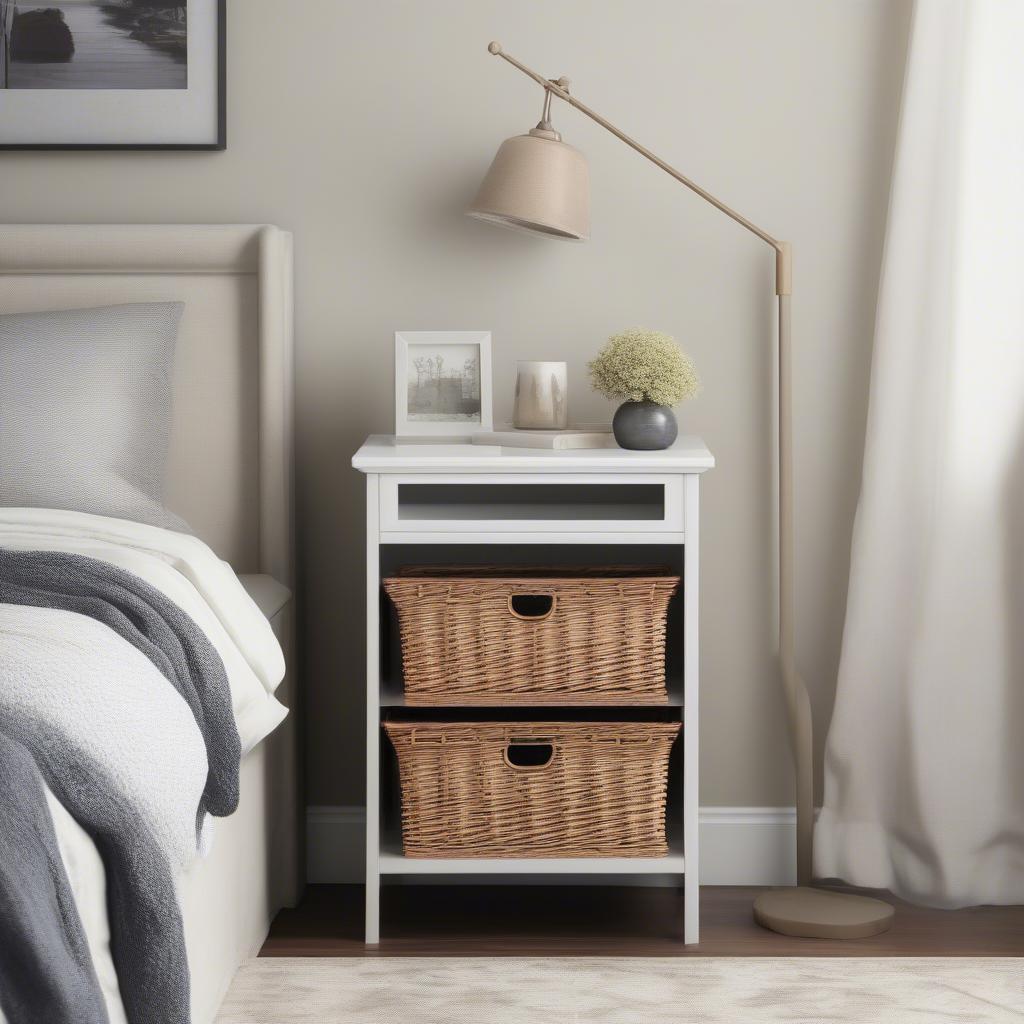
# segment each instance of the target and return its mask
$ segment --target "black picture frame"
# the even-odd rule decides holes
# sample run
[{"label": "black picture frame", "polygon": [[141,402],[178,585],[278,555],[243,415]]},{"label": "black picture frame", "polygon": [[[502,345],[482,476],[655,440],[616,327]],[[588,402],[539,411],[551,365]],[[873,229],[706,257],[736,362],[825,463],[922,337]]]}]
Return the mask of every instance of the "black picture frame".
[{"label": "black picture frame", "polygon": [[197,143],[43,143],[0,143],[0,151],[221,151],[227,148],[226,92],[226,0],[216,0],[217,8],[217,138],[215,142]]}]

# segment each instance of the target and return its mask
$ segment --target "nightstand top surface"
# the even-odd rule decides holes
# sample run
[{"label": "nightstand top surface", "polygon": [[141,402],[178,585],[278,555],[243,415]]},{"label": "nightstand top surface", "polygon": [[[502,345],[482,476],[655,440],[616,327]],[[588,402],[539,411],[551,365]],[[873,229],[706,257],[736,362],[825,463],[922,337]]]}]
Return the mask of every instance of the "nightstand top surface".
[{"label": "nightstand top surface", "polygon": [[700,473],[715,466],[714,457],[701,439],[695,436],[680,436],[670,448],[662,451],[632,451],[616,448],[553,451],[472,444],[469,439],[446,440],[397,438],[392,435],[370,435],[353,457],[352,466],[365,473],[467,472],[600,473]]}]

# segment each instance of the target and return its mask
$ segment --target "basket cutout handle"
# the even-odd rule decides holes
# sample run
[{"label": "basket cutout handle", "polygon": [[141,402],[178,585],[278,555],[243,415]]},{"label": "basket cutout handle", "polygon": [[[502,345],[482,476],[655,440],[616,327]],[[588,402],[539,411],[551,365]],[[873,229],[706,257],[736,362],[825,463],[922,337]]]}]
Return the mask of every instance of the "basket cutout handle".
[{"label": "basket cutout handle", "polygon": [[506,766],[516,771],[542,771],[552,764],[555,752],[555,747],[552,739],[538,738],[510,738],[503,751],[503,760]]},{"label": "basket cutout handle", "polygon": [[541,622],[551,617],[555,610],[557,600],[554,594],[540,594],[518,593],[509,595],[508,600],[508,609],[511,615],[522,621]]}]

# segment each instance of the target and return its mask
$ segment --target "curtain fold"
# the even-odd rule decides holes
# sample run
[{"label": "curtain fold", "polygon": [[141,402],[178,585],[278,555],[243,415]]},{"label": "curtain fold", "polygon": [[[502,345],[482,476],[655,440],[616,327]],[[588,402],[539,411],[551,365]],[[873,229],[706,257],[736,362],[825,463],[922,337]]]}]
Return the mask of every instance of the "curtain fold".
[{"label": "curtain fold", "polygon": [[826,746],[824,804],[815,830],[815,872],[934,906],[1024,903],[1024,184],[1024,4],[1017,0],[918,0],[913,17],[879,296],[862,487],[854,533],[847,612],[835,708]]}]

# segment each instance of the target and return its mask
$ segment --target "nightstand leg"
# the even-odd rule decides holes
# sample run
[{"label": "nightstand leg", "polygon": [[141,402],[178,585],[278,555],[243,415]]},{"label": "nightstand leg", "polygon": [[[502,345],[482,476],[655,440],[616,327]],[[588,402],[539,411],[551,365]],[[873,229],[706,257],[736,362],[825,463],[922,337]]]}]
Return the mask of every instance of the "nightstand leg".
[{"label": "nightstand leg", "polygon": [[684,945],[696,944],[700,942],[699,933],[700,928],[699,919],[699,879],[696,873],[687,869],[684,880]]},{"label": "nightstand leg", "polygon": [[699,633],[699,477],[693,473],[684,476],[684,519],[683,622],[684,666],[683,748],[684,885],[684,943],[693,945],[699,941]]},{"label": "nightstand leg", "polygon": [[365,945],[379,945],[380,937],[379,878],[379,876],[371,878],[367,874],[365,900]]},{"label": "nightstand leg", "polygon": [[380,605],[379,500],[379,476],[368,473],[366,480],[366,522],[367,528],[366,563],[366,726],[366,855],[365,878],[365,941],[367,945],[378,945],[380,936],[380,900],[379,848],[380,828],[380,654],[379,609]]}]

